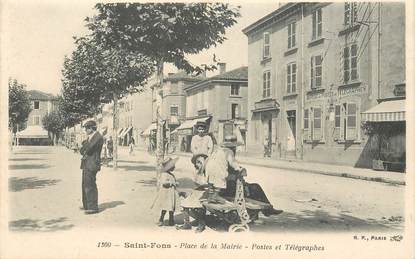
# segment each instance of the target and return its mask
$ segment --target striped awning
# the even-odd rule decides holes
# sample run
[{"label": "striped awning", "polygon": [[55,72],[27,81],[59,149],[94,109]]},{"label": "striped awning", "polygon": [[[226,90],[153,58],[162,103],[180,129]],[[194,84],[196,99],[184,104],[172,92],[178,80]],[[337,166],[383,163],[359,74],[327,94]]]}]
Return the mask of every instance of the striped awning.
[{"label": "striped awning", "polygon": [[374,122],[382,122],[401,121],[405,121],[405,100],[393,100],[389,101],[382,102],[377,105],[373,107],[367,111],[361,113],[363,121]]}]

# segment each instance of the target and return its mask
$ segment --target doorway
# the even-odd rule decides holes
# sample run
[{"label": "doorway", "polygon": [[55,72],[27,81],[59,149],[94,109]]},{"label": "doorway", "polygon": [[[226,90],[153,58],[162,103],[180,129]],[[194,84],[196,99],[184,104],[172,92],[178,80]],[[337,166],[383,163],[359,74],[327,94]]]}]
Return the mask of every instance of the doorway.
[{"label": "doorway", "polygon": [[295,156],[296,146],[296,111],[294,110],[289,110],[291,111],[287,111],[288,130],[287,133],[287,153]]}]

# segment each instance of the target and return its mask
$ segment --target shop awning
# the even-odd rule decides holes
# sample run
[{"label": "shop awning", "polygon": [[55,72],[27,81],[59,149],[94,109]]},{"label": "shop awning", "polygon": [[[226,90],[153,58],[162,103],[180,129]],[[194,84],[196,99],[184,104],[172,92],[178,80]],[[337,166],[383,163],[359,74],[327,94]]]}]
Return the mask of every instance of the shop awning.
[{"label": "shop awning", "polygon": [[367,111],[361,113],[363,121],[374,122],[384,122],[401,121],[405,121],[405,99],[401,100],[384,101],[373,107]]},{"label": "shop awning", "polygon": [[132,127],[127,127],[129,128],[125,128],[124,131],[123,130],[119,136],[119,138],[124,138],[125,135],[131,130],[132,130]]},{"label": "shop awning", "polygon": [[140,134],[143,136],[149,136],[152,130],[156,130],[157,129],[157,125],[156,123],[152,123],[148,128],[143,131],[144,132]]},{"label": "shop awning", "polygon": [[120,137],[121,133],[126,129],[124,128],[120,128],[117,133],[117,136]]},{"label": "shop awning", "polygon": [[191,129],[195,126],[197,122],[205,122],[210,118],[208,117],[204,117],[206,118],[201,118],[189,120],[184,121],[176,130]]},{"label": "shop awning", "polygon": [[36,138],[45,139],[49,138],[48,132],[45,130],[40,126],[28,126],[25,130],[17,132],[16,136],[19,138]]}]

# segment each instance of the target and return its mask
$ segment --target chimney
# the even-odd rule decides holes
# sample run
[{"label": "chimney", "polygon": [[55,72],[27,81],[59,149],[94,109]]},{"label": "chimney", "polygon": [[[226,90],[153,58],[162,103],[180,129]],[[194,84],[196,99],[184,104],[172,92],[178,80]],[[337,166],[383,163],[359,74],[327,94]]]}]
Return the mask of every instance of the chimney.
[{"label": "chimney", "polygon": [[226,63],[218,63],[219,69],[219,74],[221,75],[226,72]]}]

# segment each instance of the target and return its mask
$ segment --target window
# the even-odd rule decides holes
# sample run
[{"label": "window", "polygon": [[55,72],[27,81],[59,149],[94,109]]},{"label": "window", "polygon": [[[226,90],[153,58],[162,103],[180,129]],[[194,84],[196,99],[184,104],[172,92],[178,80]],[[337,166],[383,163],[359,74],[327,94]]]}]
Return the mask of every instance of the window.
[{"label": "window", "polygon": [[223,139],[224,137],[223,141],[225,141],[225,137],[231,135],[233,135],[233,124],[227,123],[222,126],[224,126],[223,131],[224,129]]},{"label": "window", "polygon": [[231,95],[235,96],[239,96],[239,94],[240,86],[237,84],[232,84],[231,87]]},{"label": "window", "polygon": [[263,37],[263,59],[269,58],[270,56],[270,36],[269,32],[264,32]]},{"label": "window", "polygon": [[313,115],[312,139],[313,141],[320,140],[321,140],[323,136],[323,132],[322,117],[323,119],[322,113],[322,109],[319,107],[315,107],[313,110]]},{"label": "window", "polygon": [[312,56],[311,59],[311,89],[321,88],[322,86],[322,56],[320,55],[316,56]]},{"label": "window", "polygon": [[296,45],[296,39],[295,35],[296,31],[296,24],[295,22],[288,25],[288,49],[294,48]]},{"label": "window", "polygon": [[39,101],[34,101],[33,105],[34,103],[34,109],[37,110],[39,109]]},{"label": "window", "polygon": [[263,98],[266,98],[271,96],[271,72],[269,71],[267,71],[263,73]]},{"label": "window", "polygon": [[357,80],[358,78],[358,67],[357,52],[358,52],[356,43],[344,47],[343,50],[343,79],[344,83],[348,83],[348,82]]},{"label": "window", "polygon": [[237,104],[233,104],[235,103],[231,104],[231,119],[235,119],[239,117],[239,105]]},{"label": "window", "polygon": [[295,93],[296,91],[296,63],[292,63],[287,65],[287,93]]},{"label": "window", "polygon": [[335,105],[335,123],[334,140],[356,140],[358,137],[358,116],[357,118],[358,111],[358,107],[356,103],[344,103],[341,105]]},{"label": "window", "polygon": [[178,107],[179,109],[178,105],[173,105],[171,106],[170,107],[170,115],[173,116],[178,116],[179,114]]},{"label": "window", "polygon": [[201,110],[198,111],[198,116],[206,116],[207,114],[207,110],[205,109]]},{"label": "window", "polygon": [[347,105],[347,109],[346,132],[345,137],[346,135],[346,140],[355,140],[357,136],[357,126],[356,128],[357,120],[357,108],[356,104],[352,103],[348,103]]},{"label": "window", "polygon": [[173,94],[177,94],[178,92],[178,84],[176,83],[172,83],[170,89],[170,93]]},{"label": "window", "polygon": [[309,109],[304,109],[304,140],[308,141],[309,139],[310,141],[310,133],[309,116]]},{"label": "window", "polygon": [[356,2],[352,3],[351,2],[347,2],[345,3],[344,20],[344,25],[347,26],[351,26],[355,24],[357,20],[357,4]]},{"label": "window", "polygon": [[40,116],[34,116],[33,119],[33,124],[36,125],[40,125]]},{"label": "window", "polygon": [[321,38],[322,34],[322,9],[317,9],[317,10],[313,12],[312,21],[312,40],[315,40]]}]

